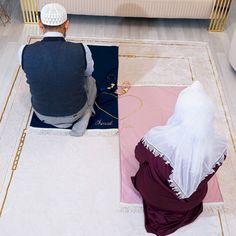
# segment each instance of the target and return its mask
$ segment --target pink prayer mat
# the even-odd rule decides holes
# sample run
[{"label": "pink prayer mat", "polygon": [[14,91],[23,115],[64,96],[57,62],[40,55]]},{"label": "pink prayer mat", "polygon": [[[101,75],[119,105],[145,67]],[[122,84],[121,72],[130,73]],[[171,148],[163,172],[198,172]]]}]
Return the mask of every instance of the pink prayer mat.
[{"label": "pink prayer mat", "polygon": [[[151,128],[158,125],[164,125],[173,112],[178,95],[184,87],[140,87],[131,87],[125,95],[120,96],[118,100],[119,116],[119,133],[120,151],[121,173],[121,203],[138,204],[142,202],[139,194],[132,185],[130,177],[135,175],[138,169],[138,163],[135,158],[134,151],[136,145],[147,131]],[[221,194],[216,176],[213,177],[208,184],[208,192],[204,200],[205,203],[220,202],[224,202]]]}]

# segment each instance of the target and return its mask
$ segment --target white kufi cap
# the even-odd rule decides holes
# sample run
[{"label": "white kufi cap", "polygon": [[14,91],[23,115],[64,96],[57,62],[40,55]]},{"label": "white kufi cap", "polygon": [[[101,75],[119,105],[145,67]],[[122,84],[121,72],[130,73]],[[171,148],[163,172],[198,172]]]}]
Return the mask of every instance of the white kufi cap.
[{"label": "white kufi cap", "polygon": [[66,10],[62,5],[55,3],[49,3],[51,4],[46,4],[41,10],[41,20],[44,25],[53,26],[58,26],[64,23],[67,19],[67,14]]}]

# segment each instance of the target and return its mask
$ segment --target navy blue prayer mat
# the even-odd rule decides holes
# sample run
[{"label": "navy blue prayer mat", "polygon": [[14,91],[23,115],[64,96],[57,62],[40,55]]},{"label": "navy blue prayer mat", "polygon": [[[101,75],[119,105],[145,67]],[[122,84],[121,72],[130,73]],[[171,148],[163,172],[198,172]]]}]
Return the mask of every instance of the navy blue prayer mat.
[{"label": "navy blue prayer mat", "polygon": [[[88,125],[88,129],[111,129],[118,128],[118,101],[117,97],[114,92],[115,92],[117,88],[118,70],[118,46],[102,46],[88,45],[91,51],[94,62],[94,71],[92,75],[95,78],[97,87],[97,92],[96,105],[94,103],[95,115],[91,117]],[[34,112],[30,124],[31,127],[42,128],[55,128],[57,127],[44,123],[37,118]]]}]

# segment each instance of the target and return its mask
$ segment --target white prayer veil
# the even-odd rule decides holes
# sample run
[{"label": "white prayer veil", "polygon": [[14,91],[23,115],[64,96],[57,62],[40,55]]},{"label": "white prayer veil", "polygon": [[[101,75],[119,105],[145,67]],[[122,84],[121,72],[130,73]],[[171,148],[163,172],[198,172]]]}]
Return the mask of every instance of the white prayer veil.
[{"label": "white prayer veil", "polygon": [[174,113],[169,119],[166,125],[152,128],[149,132],[146,133],[142,141],[146,148],[147,148],[156,156],[161,156],[173,169],[169,179],[170,187],[175,191],[177,196],[181,199],[188,198],[196,191],[199,185],[205,177],[214,172],[213,168],[224,161],[224,156],[226,153],[226,141],[215,133],[213,121],[215,109],[214,104],[205,92],[203,87],[199,81],[196,81],[189,87],[183,90],[178,97]]}]

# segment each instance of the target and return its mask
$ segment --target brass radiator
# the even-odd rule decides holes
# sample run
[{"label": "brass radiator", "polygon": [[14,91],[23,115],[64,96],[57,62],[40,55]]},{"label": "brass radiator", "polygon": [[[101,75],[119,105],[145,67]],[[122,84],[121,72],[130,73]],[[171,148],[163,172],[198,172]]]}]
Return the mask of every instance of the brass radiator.
[{"label": "brass radiator", "polygon": [[216,0],[214,5],[213,9],[209,26],[208,30],[211,32],[219,32],[224,31],[224,29],[227,17],[228,17],[232,1],[233,0]]}]

